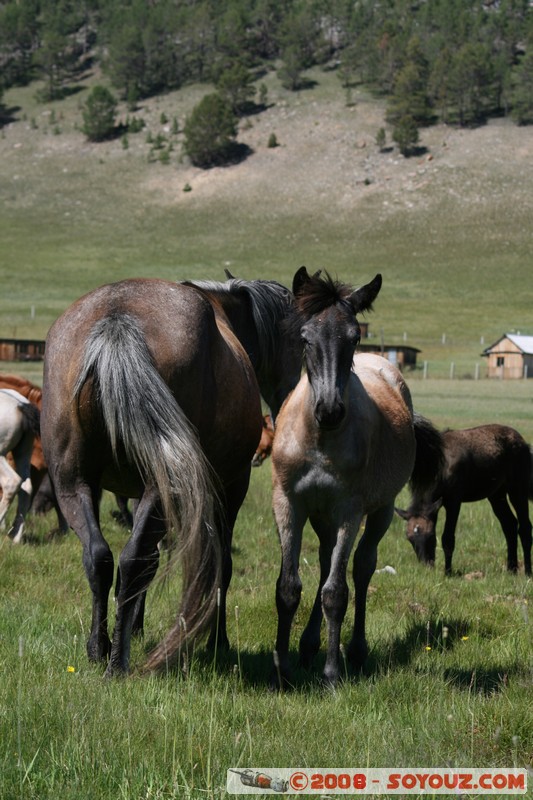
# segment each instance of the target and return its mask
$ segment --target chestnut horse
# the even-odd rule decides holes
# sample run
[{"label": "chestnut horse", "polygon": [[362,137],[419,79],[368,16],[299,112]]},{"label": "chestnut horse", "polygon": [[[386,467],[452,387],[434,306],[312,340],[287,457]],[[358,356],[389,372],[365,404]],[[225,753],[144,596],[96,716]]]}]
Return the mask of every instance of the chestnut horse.
[{"label": "chestnut horse", "polygon": [[327,657],[322,679],[331,686],[339,680],[339,655],[340,633],[348,602],[347,565],[362,519],[368,517],[354,556],[353,569],[356,605],[353,633],[347,653],[353,667],[361,667],[367,655],[365,620],[367,588],[376,566],[378,544],[390,525],[394,510],[394,499],[409,478],[415,461],[415,434],[410,393],[398,369],[377,354],[353,355],[361,335],[356,315],[370,308],[381,287],[381,275],[368,284],[355,290],[328,277],[311,276],[303,266],[295,277],[293,286],[299,331],[303,342],[306,372],[278,415],[272,453],[273,487],[273,508],[281,544],[282,560],[276,591],[278,618],[274,683],[289,681],[289,640],[292,621],[300,600],[302,585],[298,570],[303,528],[308,518],[319,538],[320,582],[310,618],[300,641],[300,661],[307,666],[319,649],[322,614],[326,617],[328,636]]},{"label": "chestnut horse", "polygon": [[[17,513],[9,534],[15,544],[22,540],[25,517],[30,505],[32,489],[30,473],[30,464],[34,439],[39,433],[39,410],[22,395],[11,389],[0,389],[0,485],[2,489],[2,497],[0,503],[0,524],[2,524],[14,497],[18,496]],[[8,453],[12,454],[12,466],[6,457]]]},{"label": "chestnut horse", "polygon": [[274,437],[274,427],[271,416],[272,415],[268,414],[263,416],[263,426],[260,440],[252,461],[252,467],[260,467],[266,459],[270,456]]},{"label": "chestnut horse", "polygon": [[[182,284],[153,279],[131,279],[98,288],[74,303],[51,328],[46,343],[42,422],[43,447],[61,509],[83,544],[83,561],[93,596],[93,616],[87,649],[90,660],[109,660],[106,675],[128,672],[130,640],[138,606],[158,566],[158,544],[168,527],[178,531],[182,568],[182,602],[175,625],[149,657],[145,667],[152,670],[167,664],[186,641],[192,641],[212,623],[210,643],[227,646],[225,601],[232,570],[230,547],[234,523],[248,488],[252,457],[261,433],[260,390],[274,417],[301,374],[301,347],[283,331],[283,322],[292,312],[292,294],[277,282],[236,280]],[[119,558],[115,628],[111,642],[107,622],[108,595],[113,581],[113,555],[100,530],[97,499],[101,487],[139,500],[130,537]]]},{"label": "chestnut horse", "polygon": [[507,543],[507,569],[512,572],[518,571],[517,541],[519,537],[523,548],[525,573],[531,575],[532,526],[529,517],[528,498],[533,499],[532,453],[528,444],[514,428],[498,424],[488,424],[466,429],[439,431],[433,427],[434,447],[440,450],[441,458],[433,472],[429,474],[430,486],[424,492],[412,487],[412,499],[408,510],[396,509],[397,513],[407,521],[407,538],[411,543],[419,560],[434,566],[436,547],[436,528],[439,509],[444,506],[446,517],[442,538],[446,576],[452,573],[452,558],[455,546],[455,532],[462,503],[478,501],[487,498],[500,524]]}]

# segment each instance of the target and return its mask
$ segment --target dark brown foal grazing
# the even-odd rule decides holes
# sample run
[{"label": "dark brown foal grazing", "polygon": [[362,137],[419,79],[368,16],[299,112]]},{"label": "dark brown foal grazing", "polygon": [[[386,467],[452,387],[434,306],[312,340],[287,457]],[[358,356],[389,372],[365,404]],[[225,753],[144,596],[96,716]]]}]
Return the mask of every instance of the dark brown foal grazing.
[{"label": "dark brown foal grazing", "polygon": [[[101,287],[75,302],[53,326],[47,338],[43,395],[42,442],[61,510],[83,544],[83,562],[93,595],[92,623],[87,647],[90,660],[108,660],[107,675],[128,671],[131,632],[142,610],[145,592],[156,571],[158,562],[158,543],[169,527],[177,531],[182,559],[182,604],[174,627],[147,660],[147,669],[166,665],[185,642],[193,641],[212,622],[211,641],[227,647],[225,600],[231,576],[231,540],[234,523],[248,487],[252,457],[261,433],[260,389],[274,416],[300,376],[301,349],[282,328],[285,318],[292,313],[292,294],[277,282],[230,280],[224,283],[177,284],[160,280],[135,279]],[[113,556],[99,525],[98,496],[102,487],[127,497],[138,498],[132,533],[120,556],[117,577],[116,623],[112,640],[108,636],[108,596],[113,580]],[[214,620],[217,594],[221,603]]]},{"label": "dark brown foal grazing", "polygon": [[365,623],[367,589],[376,565],[378,544],[391,523],[395,497],[410,477],[415,458],[415,436],[410,393],[400,373],[390,362],[374,354],[353,355],[361,335],[356,315],[370,308],[381,287],[381,276],[356,291],[329,278],[310,277],[304,267],[295,274],[294,287],[299,329],[303,341],[306,372],[278,415],[272,453],[273,485],[273,506],[281,544],[282,560],[276,591],[278,622],[276,649],[278,661],[272,677],[276,683],[289,681],[289,640],[292,621],[300,600],[302,585],[298,571],[303,527],[308,518],[320,541],[320,581],[311,616],[300,640],[300,659],[306,666],[319,649],[322,614],[326,617],[328,637],[327,656],[323,677],[326,683],[334,685],[339,678],[340,629],[348,605],[347,564],[364,515],[368,518],[355,552],[353,566],[356,606],[353,634],[346,653],[354,668],[362,667],[367,654]]},{"label": "dark brown foal grazing", "polygon": [[436,550],[436,528],[439,509],[444,506],[446,518],[442,539],[446,575],[452,573],[452,558],[455,546],[455,531],[462,503],[488,499],[501,526],[507,543],[507,569],[515,573],[518,568],[517,539],[521,541],[523,551],[525,573],[531,575],[532,526],[529,518],[528,497],[532,499],[532,459],[530,447],[515,429],[500,424],[490,424],[467,429],[439,431],[433,429],[434,440],[441,451],[440,467],[432,471],[430,488],[421,492],[412,487],[412,499],[408,510],[397,509],[397,513],[407,521],[407,538],[411,543],[419,560],[434,566]]}]

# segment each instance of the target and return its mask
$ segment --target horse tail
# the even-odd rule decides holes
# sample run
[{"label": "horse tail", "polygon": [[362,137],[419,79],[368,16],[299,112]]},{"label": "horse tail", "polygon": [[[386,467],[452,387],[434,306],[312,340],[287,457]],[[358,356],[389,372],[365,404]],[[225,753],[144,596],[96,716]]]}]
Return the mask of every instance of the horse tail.
[{"label": "horse tail", "polygon": [[530,448],[530,471],[529,492],[529,499],[533,501],[533,446],[530,445],[529,450]]},{"label": "horse tail", "polygon": [[22,416],[24,432],[31,432],[35,438],[40,436],[40,412],[36,405],[30,402],[21,402],[19,406]]},{"label": "horse tail", "polygon": [[218,506],[215,475],[201,447],[196,430],[186,416],[157,370],[143,334],[136,320],[128,314],[118,314],[101,319],[93,328],[87,344],[83,365],[74,390],[77,399],[87,379],[93,378],[100,408],[115,458],[120,448],[137,468],[145,484],[157,487],[167,525],[179,534],[179,554],[182,566],[182,595],[180,611],[172,629],[149,657],[146,666],[150,670],[169,663],[185,641],[191,642],[203,632],[212,618],[216,605],[221,568],[221,549],[215,522]]},{"label": "horse tail", "polygon": [[435,484],[441,474],[444,464],[444,449],[442,435],[427,418],[416,412],[413,419],[416,448],[415,462],[409,483],[413,496],[423,494]]}]

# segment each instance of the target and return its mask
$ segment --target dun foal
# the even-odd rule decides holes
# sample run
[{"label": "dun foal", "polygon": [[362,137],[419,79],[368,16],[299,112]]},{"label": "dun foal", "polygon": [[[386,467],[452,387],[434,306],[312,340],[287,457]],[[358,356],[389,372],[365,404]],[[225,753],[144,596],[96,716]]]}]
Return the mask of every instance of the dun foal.
[{"label": "dun foal", "polygon": [[289,640],[292,621],[300,600],[302,585],[298,572],[303,528],[308,518],[319,538],[320,581],[310,619],[300,641],[300,660],[306,666],[319,649],[322,614],[326,617],[328,636],[327,658],[323,675],[324,681],[333,686],[339,678],[340,629],[348,606],[347,564],[364,515],[368,519],[354,555],[353,572],[356,605],[353,634],[347,650],[352,667],[361,667],[366,659],[365,617],[367,589],[377,561],[377,547],[393,518],[395,497],[410,477],[415,458],[415,437],[410,394],[398,370],[380,355],[353,354],[361,336],[356,315],[370,308],[381,287],[381,276],[356,291],[328,277],[310,276],[303,266],[295,275],[293,289],[304,352],[306,372],[278,415],[272,454],[273,482],[273,505],[283,559],[275,593],[278,615],[276,682],[289,680]]}]

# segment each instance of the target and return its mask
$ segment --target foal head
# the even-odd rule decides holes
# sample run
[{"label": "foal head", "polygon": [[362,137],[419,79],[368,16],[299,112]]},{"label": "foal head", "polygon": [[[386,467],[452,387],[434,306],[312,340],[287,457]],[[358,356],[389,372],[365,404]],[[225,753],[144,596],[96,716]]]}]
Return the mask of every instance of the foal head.
[{"label": "foal head", "polygon": [[442,505],[442,497],[433,502],[422,503],[418,506],[412,506],[407,510],[395,509],[398,515],[407,522],[406,535],[414,550],[419,561],[434,567],[436,551],[436,529],[438,512]]},{"label": "foal head", "polygon": [[356,314],[370,309],[381,287],[382,279],[380,273],[368,284],[356,290],[333,279],[327,274],[322,279],[319,272],[310,277],[305,267],[301,267],[294,277],[293,286],[308,378],[314,395],[314,414],[318,427],[324,430],[333,430],[341,424],[346,414],[345,394],[355,349],[360,339],[360,329]]}]

